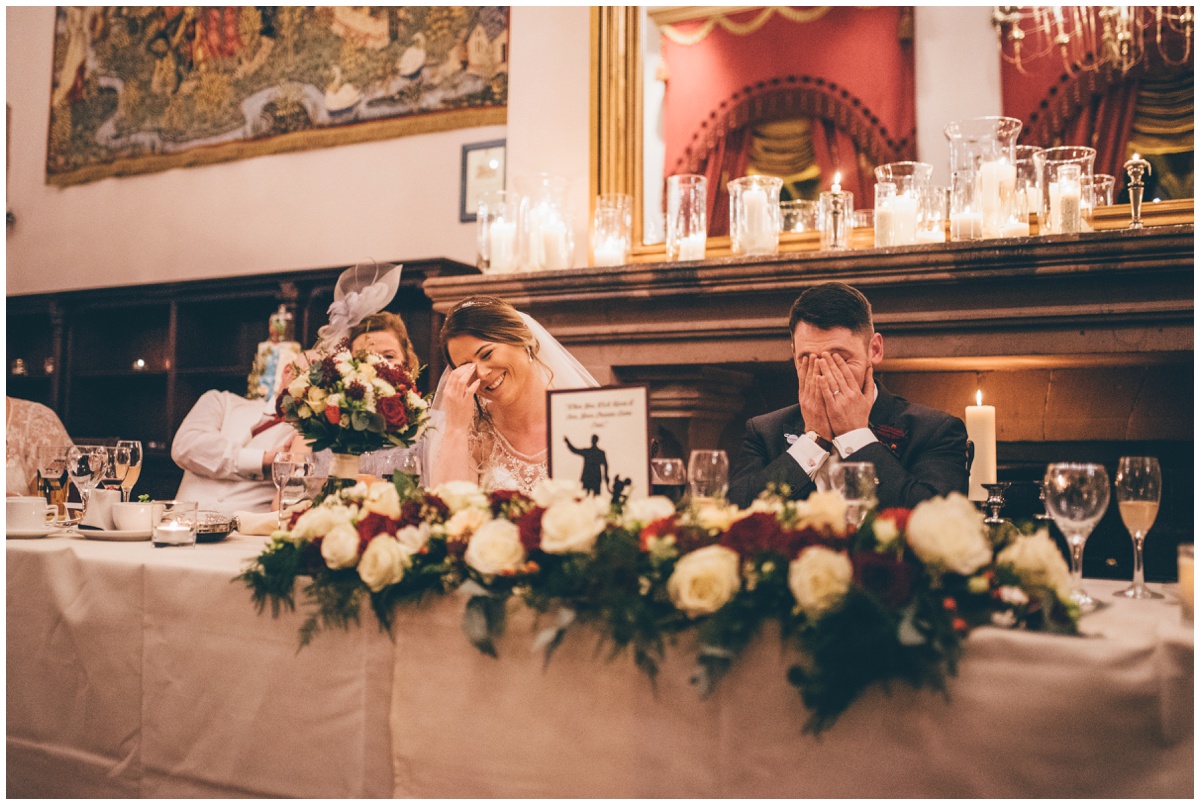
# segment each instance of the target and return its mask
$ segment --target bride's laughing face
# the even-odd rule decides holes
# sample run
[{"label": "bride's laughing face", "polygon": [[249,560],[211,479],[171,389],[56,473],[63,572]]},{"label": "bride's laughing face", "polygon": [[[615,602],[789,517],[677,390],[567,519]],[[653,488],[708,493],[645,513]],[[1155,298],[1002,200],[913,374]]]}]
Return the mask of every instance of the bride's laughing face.
[{"label": "bride's laughing face", "polygon": [[476,394],[481,398],[503,406],[512,404],[519,400],[534,380],[534,365],[526,347],[489,341],[469,335],[459,335],[447,341],[447,352],[455,368],[469,363],[475,365],[475,375],[480,381]]}]

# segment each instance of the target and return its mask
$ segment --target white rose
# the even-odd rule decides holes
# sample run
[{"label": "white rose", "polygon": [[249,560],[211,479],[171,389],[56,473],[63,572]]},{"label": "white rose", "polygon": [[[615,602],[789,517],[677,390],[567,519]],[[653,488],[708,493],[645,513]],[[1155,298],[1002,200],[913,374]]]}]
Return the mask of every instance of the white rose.
[{"label": "white rose", "polygon": [[321,553],[327,565],[332,569],[339,569],[352,567],[357,563],[359,556],[358,551],[360,542],[358,533],[353,526],[348,523],[338,523],[325,535],[321,545]]},{"label": "white rose", "polygon": [[810,616],[817,617],[834,608],[841,602],[850,588],[853,575],[853,567],[847,554],[819,546],[812,546],[802,551],[789,565],[788,584],[801,610]]},{"label": "white rose", "polygon": [[638,524],[650,523],[676,514],[676,506],[670,499],[664,496],[651,496],[651,497],[632,499],[626,504],[623,514],[625,527],[636,528]]},{"label": "white rose", "polygon": [[935,498],[923,501],[914,508],[907,521],[907,540],[919,559],[927,565],[967,576],[989,562],[993,555],[984,533],[984,517],[966,497],[956,492],[944,498]]},{"label": "white rose", "polygon": [[354,373],[354,364],[350,361],[350,356],[348,352],[342,352],[334,357],[335,362],[335,366],[339,375],[343,378],[347,378]]},{"label": "white rose", "polygon": [[579,501],[585,497],[585,493],[580,482],[549,478],[545,478],[538,482],[532,490],[531,497],[538,506],[545,508],[549,508],[557,503]]},{"label": "white rose", "polygon": [[417,393],[411,390],[406,393],[406,399],[408,407],[414,411],[424,411],[428,406],[428,402]]},{"label": "white rose", "polygon": [[489,508],[488,498],[479,488],[476,484],[465,481],[451,481],[439,485],[432,490],[432,494],[436,496],[446,503],[452,513],[468,507],[485,509]]},{"label": "white rose", "polygon": [[502,572],[519,570],[525,561],[525,551],[520,539],[519,527],[509,521],[500,519],[487,522],[472,535],[464,555],[464,561],[472,568],[484,575],[495,575]]},{"label": "white rose", "polygon": [[470,536],[491,519],[490,513],[484,509],[474,508],[465,508],[452,515],[445,525],[445,530],[448,537],[452,539],[462,539]]},{"label": "white rose", "polygon": [[834,491],[820,491],[812,493],[806,500],[797,502],[798,528],[809,527],[822,531],[829,531],[840,535],[847,530],[846,513],[846,505],[840,494]]},{"label": "white rose", "polygon": [[350,524],[351,517],[349,512],[344,506],[319,506],[311,508],[298,518],[291,532],[291,539],[295,542],[311,541],[328,533],[336,526],[340,524]]},{"label": "white rose", "polygon": [[699,526],[709,531],[725,531],[742,515],[737,507],[731,504],[723,505],[707,500],[699,505],[694,511],[695,519]]},{"label": "white rose", "polygon": [[889,547],[899,536],[899,530],[894,520],[887,518],[875,520],[873,528],[876,541],[879,546],[885,548]]},{"label": "white rose", "polygon": [[368,544],[358,564],[358,573],[363,582],[374,592],[378,592],[386,586],[398,583],[402,580],[406,569],[410,563],[409,554],[401,544],[392,536],[384,534],[375,537]]},{"label": "white rose", "polygon": [[374,483],[369,486],[363,506],[364,511],[373,512],[388,518],[396,519],[400,518],[401,502],[396,488],[391,483]]},{"label": "white rose", "polygon": [[575,553],[590,553],[593,549],[597,538],[606,526],[604,514],[608,507],[605,501],[593,498],[574,502],[559,502],[549,507],[542,516],[541,548],[548,553],[556,554]]},{"label": "white rose", "polygon": [[355,369],[362,382],[368,385],[376,379],[377,373],[373,361],[360,361]]},{"label": "white rose", "polygon": [[308,388],[306,401],[313,410],[324,410],[327,396],[326,391],[318,386],[312,386]]},{"label": "white rose", "polygon": [[750,506],[740,512],[736,519],[740,520],[753,514],[758,513],[769,513],[774,515],[778,518],[783,512],[785,507],[784,503],[780,498],[772,496],[773,497],[761,497],[757,498],[751,502]]},{"label": "white rose", "polygon": [[372,379],[372,385],[376,399],[380,399],[396,395],[396,389],[390,383],[378,378]]},{"label": "white rose", "polygon": [[324,403],[325,407],[329,407],[342,408],[343,396],[341,393],[330,393],[325,399]]},{"label": "white rose", "polygon": [[1041,529],[1034,535],[1018,537],[1014,542],[1002,550],[997,557],[997,564],[1010,566],[1025,585],[1046,587],[1055,590],[1061,598],[1068,598],[1071,588],[1070,571],[1062,554],[1046,529]]},{"label": "white rose", "polygon": [[429,524],[423,522],[417,526],[407,526],[397,531],[396,538],[409,554],[416,554],[425,546],[431,536],[431,528]]},{"label": "white rose", "polygon": [[289,385],[287,389],[289,395],[298,400],[302,400],[310,385],[306,374],[300,377],[295,378]]},{"label": "white rose", "polygon": [[687,554],[679,559],[667,584],[667,590],[671,600],[676,607],[691,617],[714,613],[727,603],[739,590],[741,582],[740,573],[740,560],[737,553],[728,548],[718,545],[710,545]]},{"label": "white rose", "polygon": [[1029,603],[1029,598],[1020,587],[1012,586],[1000,586],[997,591],[1000,600],[1008,604],[1016,606],[1022,606]]}]

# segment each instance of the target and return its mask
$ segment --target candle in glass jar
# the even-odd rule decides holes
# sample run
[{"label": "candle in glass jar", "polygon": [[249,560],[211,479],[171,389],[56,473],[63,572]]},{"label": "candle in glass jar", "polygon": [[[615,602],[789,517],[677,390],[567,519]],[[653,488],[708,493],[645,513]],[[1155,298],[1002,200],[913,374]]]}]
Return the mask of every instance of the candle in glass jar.
[{"label": "candle in glass jar", "polygon": [[153,534],[153,543],[164,545],[185,545],[193,542],[191,525],[175,521],[167,521],[155,526]]},{"label": "candle in glass jar", "polygon": [[489,226],[489,271],[501,273],[514,270],[516,263],[516,223],[496,220]]},{"label": "candle in glass jar", "polygon": [[964,212],[952,213],[950,217],[950,235],[953,240],[968,240],[981,238],[983,233],[982,220],[982,214],[965,210]]},{"label": "candle in glass jar", "polygon": [[893,216],[892,226],[893,230],[892,241],[894,245],[908,245],[917,243],[918,203],[915,197],[905,194],[899,194],[892,200],[891,205]]},{"label": "candle in glass jar", "polygon": [[595,266],[612,266],[625,264],[627,251],[625,242],[620,239],[610,237],[595,246],[593,254],[593,262]]},{"label": "candle in glass jar", "polygon": [[749,249],[769,248],[775,235],[773,222],[769,210],[766,192],[762,189],[755,187],[751,187],[743,192],[742,197],[743,208],[745,215],[744,240]]},{"label": "candle in glass jar", "polygon": [[1016,182],[1016,166],[1002,159],[982,163],[980,167],[980,197],[982,212],[982,234],[987,237],[999,236],[1001,228],[1011,212],[1012,201]]},{"label": "candle in glass jar", "polygon": [[682,261],[693,260],[701,260],[705,258],[706,240],[706,234],[703,232],[699,232],[682,237],[679,242],[679,251],[678,260]]},{"label": "candle in glass jar", "polygon": [[567,249],[566,227],[564,222],[556,218],[542,221],[541,228],[542,254],[544,259],[542,267],[547,270],[561,270],[569,267],[569,255]]},{"label": "candle in glass jar", "polygon": [[987,499],[987,493],[982,484],[997,483],[996,427],[994,406],[982,404],[982,392],[977,390],[976,405],[965,407],[965,421],[968,439],[974,444],[974,458],[971,466],[968,499],[980,501]]}]

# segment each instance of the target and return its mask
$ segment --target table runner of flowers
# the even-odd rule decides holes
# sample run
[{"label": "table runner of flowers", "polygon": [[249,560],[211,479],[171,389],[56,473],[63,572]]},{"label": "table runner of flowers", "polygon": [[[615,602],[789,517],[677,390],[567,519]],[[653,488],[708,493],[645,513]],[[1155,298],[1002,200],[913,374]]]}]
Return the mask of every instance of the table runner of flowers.
[{"label": "table runner of flowers", "polygon": [[971,629],[986,625],[1077,634],[1078,609],[1069,601],[1070,579],[1066,562],[1046,530],[987,527],[973,503],[957,493],[907,508],[872,512],[858,528],[847,527],[845,503],[834,493],[816,493],[803,501],[788,501],[785,490],[770,490],[744,510],[714,499],[675,504],[665,497],[608,500],[588,496],[577,482],[545,480],[528,496],[512,491],[484,492],[471,483],[455,482],[424,491],[399,472],[393,482],[361,483],[330,495],[279,531],[239,578],[248,585],[258,610],[295,609],[298,592],[308,613],[299,633],[304,646],[323,628],[357,625],[363,600],[368,600],[381,628],[389,630],[395,611],[433,595],[465,593],[464,632],[473,645],[495,657],[510,601],[535,609],[543,627],[534,640],[549,661],[567,630],[587,623],[617,655],[628,653],[653,680],[668,644],[683,630],[698,629],[695,685],[707,696],[766,622],[775,621],[792,661],[786,675],[811,713],[806,731],[824,730],[870,685],[900,682],[944,691]]}]

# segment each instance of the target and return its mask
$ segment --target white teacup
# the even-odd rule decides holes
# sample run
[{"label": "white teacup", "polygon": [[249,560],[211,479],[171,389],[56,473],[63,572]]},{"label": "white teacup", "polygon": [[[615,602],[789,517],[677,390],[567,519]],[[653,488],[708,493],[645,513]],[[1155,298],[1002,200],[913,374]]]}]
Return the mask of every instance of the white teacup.
[{"label": "white teacup", "polygon": [[152,529],[151,516],[152,502],[119,502],[113,504],[111,508],[112,518],[116,529],[124,531],[143,531],[148,532]]},{"label": "white teacup", "polygon": [[121,502],[121,490],[96,488],[92,490],[85,511],[82,525],[90,526],[104,530],[115,530],[112,511],[114,505]]},{"label": "white teacup", "polygon": [[57,515],[57,508],[39,497],[7,497],[6,502],[6,529],[14,531],[34,531],[47,528]]}]

